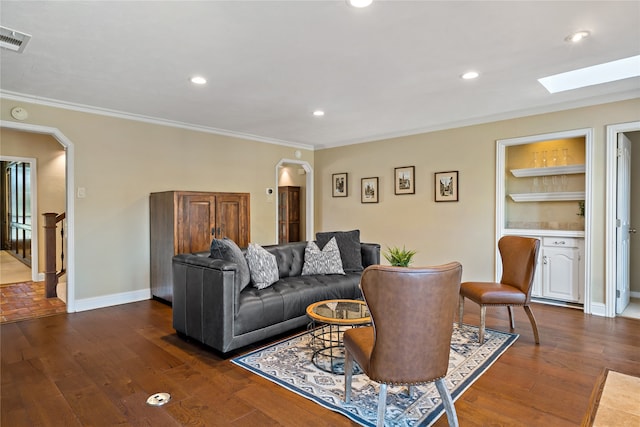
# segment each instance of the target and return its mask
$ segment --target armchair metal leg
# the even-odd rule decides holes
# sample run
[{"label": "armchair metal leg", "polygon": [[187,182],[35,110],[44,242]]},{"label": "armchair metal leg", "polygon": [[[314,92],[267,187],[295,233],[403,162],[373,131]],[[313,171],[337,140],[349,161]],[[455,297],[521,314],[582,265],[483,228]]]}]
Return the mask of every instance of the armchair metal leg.
[{"label": "armchair metal leg", "polygon": [[462,327],[463,323],[464,305],[464,300],[465,300],[464,296],[460,295],[459,298],[459,319],[458,323],[459,327]]},{"label": "armchair metal leg", "polygon": [[515,323],[514,319],[513,306],[507,306],[509,315],[510,323],[510,327],[512,330],[515,329]]},{"label": "armchair metal leg", "polygon": [[485,328],[486,316],[486,306],[481,304],[480,309],[480,318],[479,339],[479,343],[483,345],[484,339]]},{"label": "armchair metal leg", "polygon": [[435,383],[442,400],[446,413],[448,421],[449,427],[459,427],[456,410],[452,399],[450,394],[444,382],[444,378],[439,378]]},{"label": "armchair metal leg", "polygon": [[384,427],[384,417],[386,410],[387,385],[387,384],[380,383],[380,387],[378,404],[377,419],[377,427]]},{"label": "armchair metal leg", "polygon": [[533,330],[535,342],[536,344],[540,344],[538,330],[535,318],[529,306],[525,304],[524,309],[527,315],[528,316]]},{"label": "armchair metal leg", "polygon": [[344,401],[347,403],[350,403],[352,385],[353,361],[353,357],[345,348],[344,372],[345,378]]}]

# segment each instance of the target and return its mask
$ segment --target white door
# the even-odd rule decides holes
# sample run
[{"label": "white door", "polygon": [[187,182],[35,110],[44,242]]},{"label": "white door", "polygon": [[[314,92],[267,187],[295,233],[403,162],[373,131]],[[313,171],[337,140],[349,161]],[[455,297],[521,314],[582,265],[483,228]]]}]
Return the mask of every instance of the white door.
[{"label": "white door", "polygon": [[628,137],[622,133],[618,133],[617,182],[616,223],[616,250],[617,254],[616,279],[616,313],[621,314],[630,302],[630,278],[629,274],[630,266],[630,172],[631,150],[631,142]]}]

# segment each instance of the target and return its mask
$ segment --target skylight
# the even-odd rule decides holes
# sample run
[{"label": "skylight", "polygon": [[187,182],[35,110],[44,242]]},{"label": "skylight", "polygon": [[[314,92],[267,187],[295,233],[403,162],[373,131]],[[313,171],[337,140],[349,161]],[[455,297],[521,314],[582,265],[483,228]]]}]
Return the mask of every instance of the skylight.
[{"label": "skylight", "polygon": [[554,93],[571,90],[594,85],[640,76],[640,55],[622,59],[588,67],[554,75],[538,79],[538,80],[550,93]]}]

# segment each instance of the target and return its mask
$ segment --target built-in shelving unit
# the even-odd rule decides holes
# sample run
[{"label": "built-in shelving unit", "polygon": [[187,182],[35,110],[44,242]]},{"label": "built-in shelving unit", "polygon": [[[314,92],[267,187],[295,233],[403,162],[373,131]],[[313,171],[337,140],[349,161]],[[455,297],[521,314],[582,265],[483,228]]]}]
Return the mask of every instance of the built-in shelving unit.
[{"label": "built-in shelving unit", "polygon": [[[534,237],[541,241],[532,294],[540,302],[578,307],[584,304],[588,313],[591,304],[590,273],[591,247],[589,226],[592,180],[591,173],[593,165],[592,157],[593,129],[577,129],[569,131],[501,140],[497,142],[496,177],[496,243],[502,235],[516,235]],[[503,275],[499,252],[496,248],[496,281]],[[544,164],[550,158],[552,166],[540,166],[533,168],[528,166]],[[564,165],[558,166],[553,159],[559,159]]]}]

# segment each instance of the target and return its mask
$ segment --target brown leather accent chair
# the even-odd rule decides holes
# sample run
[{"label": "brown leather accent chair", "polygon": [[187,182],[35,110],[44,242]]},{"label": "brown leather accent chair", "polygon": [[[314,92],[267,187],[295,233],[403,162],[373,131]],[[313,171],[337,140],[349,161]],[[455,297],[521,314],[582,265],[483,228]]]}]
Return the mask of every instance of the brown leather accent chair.
[{"label": "brown leather accent chair", "polygon": [[406,268],[375,265],[366,268],[361,279],[361,288],[371,315],[372,326],[349,329],[344,332],[345,360],[345,403],[350,400],[354,359],[371,380],[380,383],[377,426],[383,426],[386,406],[387,385],[407,385],[412,396],[411,386],[429,383],[434,381],[442,399],[450,426],[458,426],[455,406],[443,380],[447,372],[455,313],[461,279],[462,267],[457,261],[440,266],[421,268]]},{"label": "brown leather accent chair", "polygon": [[481,345],[484,341],[486,306],[508,306],[511,330],[515,328],[513,312],[513,306],[523,306],[532,326],[536,344],[539,344],[539,336],[535,318],[529,305],[536,264],[540,243],[539,239],[516,236],[503,236],[497,244],[501,255],[503,271],[500,283],[488,282],[465,282],[461,284],[459,303],[459,325],[462,325],[464,310],[464,300],[467,298],[480,305],[480,317],[479,340]]}]

